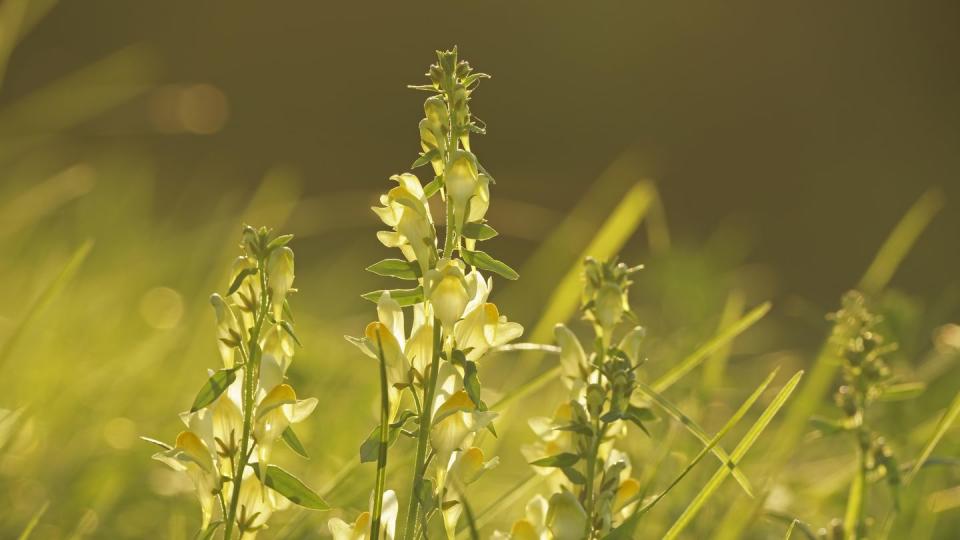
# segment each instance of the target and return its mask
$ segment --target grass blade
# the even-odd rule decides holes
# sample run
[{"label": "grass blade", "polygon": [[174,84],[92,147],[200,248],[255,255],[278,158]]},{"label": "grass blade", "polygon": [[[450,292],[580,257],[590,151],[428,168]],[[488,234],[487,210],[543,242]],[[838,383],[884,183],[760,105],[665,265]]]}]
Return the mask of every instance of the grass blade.
[{"label": "grass blade", "polygon": [[88,239],[74,251],[70,258],[55,278],[46,287],[29,307],[17,326],[13,330],[7,340],[0,349],[0,369],[4,365],[8,357],[13,351],[22,334],[39,315],[63,290],[73,277],[88,255],[93,246],[93,240]]},{"label": "grass blade", "polygon": [[939,189],[930,189],[923,194],[911,207],[895,227],[877,253],[858,285],[865,293],[875,293],[886,287],[898,267],[923,231],[943,206],[943,196]]},{"label": "grass blade", "polygon": [[685,358],[651,385],[656,392],[663,392],[700,364],[708,356],[721,349],[727,344],[750,327],[768,313],[771,307],[770,302],[765,302],[752,310],[733,324],[724,329]]},{"label": "grass blade", "polygon": [[49,501],[45,502],[31,518],[24,529],[18,537],[18,540],[28,540],[38,523],[49,507]]},{"label": "grass blade", "polygon": [[[711,439],[699,425],[668,400],[644,383],[637,381],[637,388],[650,398],[670,416],[705,445],[709,445]],[[735,467],[732,472],[735,479],[750,497],[754,496],[752,485],[739,467]],[[730,463],[730,456],[720,447],[712,447],[712,453],[723,463]],[[772,374],[762,386],[764,389],[771,379]]]},{"label": "grass blade", "polygon": [[[767,377],[743,403],[720,430],[711,438],[705,442],[705,446],[685,468],[667,487],[639,509],[619,527],[606,536],[604,540],[625,540],[633,535],[634,530],[641,516],[650,510],[686,476],[708,453],[712,452],[725,464],[732,463],[731,459],[716,446],[722,438],[742,419],[757,400],[767,388],[777,373],[778,369],[770,373]],[[740,473],[740,468],[734,468],[734,474]],[[717,453],[718,449],[723,454]]]},{"label": "grass blade", "polygon": [[[743,458],[782,407],[793,392],[803,375],[803,371],[798,371],[780,391],[739,443],[731,454],[731,463],[736,464]],[[664,536],[665,540],[675,539],[689,524],[704,504],[717,490],[730,472],[729,465],[725,465],[718,469],[705,486],[698,494]]]},{"label": "grass blade", "polygon": [[957,394],[939,421],[932,437],[927,443],[913,466],[904,479],[904,486],[909,485],[920,470],[930,457],[935,448],[960,414],[960,394]]}]

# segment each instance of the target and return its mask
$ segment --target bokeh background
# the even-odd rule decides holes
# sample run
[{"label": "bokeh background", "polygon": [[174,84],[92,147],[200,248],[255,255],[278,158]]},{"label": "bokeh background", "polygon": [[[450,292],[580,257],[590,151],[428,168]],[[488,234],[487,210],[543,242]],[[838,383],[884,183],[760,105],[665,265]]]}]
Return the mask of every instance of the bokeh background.
[{"label": "bokeh background", "polygon": [[[34,538],[191,538],[198,519],[194,501],[135,436],[175,437],[178,418],[217,359],[208,293],[222,289],[242,223],[265,224],[296,234],[298,332],[305,345],[292,370],[299,389],[326,404],[300,434],[314,456],[309,463],[289,463],[349,518],[365,506],[373,469],[346,469],[375,420],[376,371],[340,337],[359,333],[374,311],[358,294],[391,285],[361,269],[390,254],[373,237],[379,222],[367,208],[416,157],[422,96],[405,86],[420,83],[435,49],[457,45],[473,66],[494,76],[476,94],[472,109],[490,128],[473,145],[496,180],[489,220],[501,233],[489,250],[521,271],[521,282],[496,284],[495,299],[502,312],[533,329],[555,289],[618,201],[637,181],[653,181],[657,195],[651,219],[625,242],[622,259],[648,266],[637,282],[634,303],[652,332],[652,371],[662,371],[713,333],[727,308],[773,300],[773,312],[733,347],[726,382],[709,389],[695,374],[674,396],[713,429],[774,365],[796,370],[809,364],[828,328],[823,316],[861,276],[900,217],[925,192],[935,213],[880,299],[901,347],[896,364],[905,377],[932,382],[921,400],[881,410],[895,447],[910,456],[956,391],[955,341],[942,325],[960,320],[960,212],[960,74],[955,65],[960,46],[957,2],[746,3],[542,2],[330,4],[315,2],[162,2],[7,0],[0,5],[0,292],[0,409],[23,410],[0,458],[0,537],[13,538],[47,503]],[[549,389],[503,419],[502,467],[485,480],[480,508],[526,474],[517,447],[532,440],[523,416],[549,413],[560,389]],[[960,522],[958,472],[947,466],[914,499],[928,517],[910,516],[905,531],[946,539]],[[835,483],[783,485],[781,504],[818,527],[843,512],[843,479]],[[852,445],[837,442],[798,450],[798,468],[829,478],[852,460]],[[486,386],[505,391],[542,367],[537,357],[503,355],[483,367]],[[308,539],[325,534],[325,514],[288,513],[264,536]],[[648,522],[653,536],[681,510],[705,475]],[[698,447],[662,422],[658,434],[672,434],[678,455],[695,453]],[[658,450],[657,442],[640,438],[632,443],[641,458]],[[759,538],[784,532],[764,521],[751,533]],[[955,432],[940,447],[949,457],[960,445]],[[490,523],[502,528],[517,516],[507,512]],[[708,514],[696,537],[710,531]],[[407,486],[400,471],[390,483]]]}]

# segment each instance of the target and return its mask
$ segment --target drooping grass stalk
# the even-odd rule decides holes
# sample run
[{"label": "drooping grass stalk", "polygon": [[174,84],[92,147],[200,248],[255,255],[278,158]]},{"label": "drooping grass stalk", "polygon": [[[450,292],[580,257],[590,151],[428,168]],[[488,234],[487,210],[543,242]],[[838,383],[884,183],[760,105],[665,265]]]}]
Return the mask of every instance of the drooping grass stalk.
[{"label": "drooping grass stalk", "polygon": [[441,325],[439,320],[434,320],[433,331],[433,349],[429,375],[425,384],[422,411],[419,425],[416,455],[414,463],[414,474],[411,486],[409,503],[406,516],[404,533],[401,538],[405,540],[414,538],[414,531],[416,526],[419,504],[419,490],[423,482],[426,466],[426,459],[435,393],[439,370],[441,342]]},{"label": "drooping grass stalk", "polygon": [[231,498],[228,512],[225,518],[224,540],[231,540],[233,526],[236,518],[243,475],[253,451],[250,441],[253,421],[253,412],[256,398],[255,394],[257,381],[259,377],[259,365],[261,354],[259,342],[263,323],[267,315],[269,304],[269,290],[267,286],[266,265],[263,256],[257,256],[257,269],[260,282],[260,289],[259,310],[255,317],[254,326],[250,331],[244,368],[244,377],[242,389],[243,411],[243,429],[240,452],[236,469],[233,473]]},{"label": "drooping grass stalk", "polygon": [[382,341],[378,333],[377,338],[377,350],[379,358],[380,391],[381,395],[380,406],[380,428],[375,489],[370,534],[371,540],[378,540],[380,535],[383,504],[383,498],[385,487],[388,443],[390,426],[389,421],[390,412],[386,363],[383,353]]}]

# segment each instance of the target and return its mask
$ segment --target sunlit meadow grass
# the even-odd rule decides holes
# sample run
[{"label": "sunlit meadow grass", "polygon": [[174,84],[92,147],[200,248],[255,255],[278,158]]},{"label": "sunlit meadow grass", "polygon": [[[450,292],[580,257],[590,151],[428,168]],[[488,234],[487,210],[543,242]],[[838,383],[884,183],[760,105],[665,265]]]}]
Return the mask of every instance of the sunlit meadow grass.
[{"label": "sunlit meadow grass", "polygon": [[[156,449],[136,438],[143,433],[169,440],[183,428],[175,413],[187,409],[220,357],[208,295],[229,288],[240,223],[264,224],[296,236],[298,292],[293,301],[298,338],[304,343],[287,375],[299,394],[318,397],[317,410],[296,428],[311,460],[277,450],[275,460],[317,490],[333,509],[325,512],[293,509],[273,516],[262,538],[292,539],[326,537],[331,517],[351,524],[367,508],[376,485],[376,463],[359,463],[360,446],[381,419],[381,387],[376,365],[343,339],[372,321],[372,305],[358,293],[387,287],[383,279],[360,270],[389,255],[372,241],[377,218],[331,220],[347,204],[362,209],[376,202],[376,194],[345,191],[320,201],[299,196],[303,180],[287,167],[272,169],[254,192],[211,193],[192,187],[164,218],[157,218],[153,181],[157,164],[133,146],[81,147],[59,133],[152,87],[155,76],[140,49],[122,51],[0,112],[0,119],[43,113],[56,129],[46,136],[3,147],[0,168],[0,280],[4,285],[0,328],[0,538],[193,538],[202,521],[189,479],[149,459]],[[521,449],[536,442],[527,420],[551,415],[568,396],[553,339],[554,324],[565,323],[589,345],[590,323],[580,319],[583,258],[643,262],[645,269],[633,275],[628,300],[637,320],[647,329],[646,362],[635,370],[650,408],[658,416],[616,443],[629,458],[639,490],[633,510],[621,516],[638,538],[774,538],[867,533],[870,538],[950,538],[960,525],[955,418],[960,412],[956,381],[960,328],[905,292],[887,288],[891,277],[943,203],[935,190],[923,196],[900,221],[889,215],[892,232],[860,276],[848,276],[849,286],[865,294],[885,343],[900,344],[883,357],[898,393],[878,396],[869,407],[869,424],[897,458],[900,478],[895,491],[888,488],[889,471],[863,468],[863,449],[849,433],[834,433],[811,416],[835,420],[847,414],[834,403],[842,364],[827,315],[841,304],[799,310],[767,305],[769,291],[743,260],[724,257],[723,246],[672,243],[666,217],[670,207],[628,154],[609,168],[566,219],[548,225],[553,232],[516,263],[521,281],[498,280],[493,299],[527,329],[521,345],[487,354],[481,367],[485,403],[495,412],[497,437],[483,438],[483,453],[501,458],[469,491],[473,525],[459,521],[457,536],[510,531],[532,497],[553,495],[549,482],[531,468]],[[384,476],[406,509],[417,441],[401,437],[391,449]],[[126,81],[111,94],[90,91],[103,79]],[[196,198],[205,201],[203,219],[188,221]],[[507,238],[523,224],[506,223],[497,230]],[[721,463],[717,456],[736,460],[736,470]],[[80,98],[75,85],[91,90]]]}]

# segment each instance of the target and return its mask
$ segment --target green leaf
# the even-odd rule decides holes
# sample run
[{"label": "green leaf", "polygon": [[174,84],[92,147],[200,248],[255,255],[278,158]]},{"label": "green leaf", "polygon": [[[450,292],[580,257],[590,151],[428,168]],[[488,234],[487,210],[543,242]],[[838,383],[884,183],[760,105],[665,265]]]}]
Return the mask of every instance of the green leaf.
[{"label": "green leaf", "polygon": [[580,459],[579,455],[572,453],[561,453],[555,455],[539,459],[530,463],[531,465],[543,467],[552,467],[563,468],[575,465]]},{"label": "green leaf", "polygon": [[227,296],[234,294],[241,286],[246,277],[256,274],[258,272],[257,268],[252,268],[248,267],[243,269],[234,279],[227,292]]},{"label": "green leaf", "polygon": [[282,438],[289,448],[302,457],[309,459],[309,455],[294,431],[289,425],[282,434]]},{"label": "green leaf", "polygon": [[294,234],[284,234],[286,235],[281,235],[273,239],[267,246],[267,250],[268,252],[273,250],[284,246],[290,242],[294,238]]},{"label": "green leaf", "polygon": [[731,453],[730,462],[721,466],[714,474],[702,490],[698,494],[664,536],[665,540],[674,540],[686,528],[705,503],[718,489],[731,470],[731,467],[740,462],[785,403],[795,389],[803,375],[803,371],[798,371],[779,392]]},{"label": "green leaf", "polygon": [[439,156],[439,150],[436,148],[434,148],[429,151],[421,154],[410,167],[410,169],[415,169],[430,163],[431,161]]},{"label": "green leaf", "polygon": [[222,521],[215,521],[210,523],[206,529],[207,530],[200,530],[195,537],[198,540],[211,540],[213,537],[216,531],[223,523]]},{"label": "green leaf", "polygon": [[422,286],[412,289],[376,290],[361,295],[363,298],[375,303],[377,303],[384,292],[389,292],[392,299],[396,301],[401,307],[410,306],[422,302],[424,298]]},{"label": "green leaf", "polygon": [[397,259],[384,259],[366,268],[366,270],[378,275],[388,277],[393,277],[406,280],[416,280],[421,274],[419,265],[413,262]]},{"label": "green leaf", "polygon": [[211,376],[198,393],[189,412],[195,412],[211,404],[233,383],[236,378],[236,372],[240,366],[232,368],[225,368],[217,371]]},{"label": "green leaf", "polygon": [[250,465],[258,476],[264,478],[264,485],[276,491],[293,503],[305,508],[317,510],[329,510],[329,506],[320,496],[308,487],[300,480],[287,471],[275,465],[267,465],[265,475],[261,475],[260,463],[251,463]]},{"label": "green leaf", "polygon": [[424,194],[425,198],[429,198],[439,191],[442,186],[442,176],[437,176],[430,182],[424,186]]},{"label": "green leaf", "polygon": [[498,235],[497,231],[485,223],[474,222],[472,223],[468,223],[463,226],[462,235],[466,238],[477,240],[488,240]]},{"label": "green leaf", "polygon": [[468,395],[475,405],[479,406],[481,402],[480,394],[481,386],[475,362],[471,361],[467,361],[465,364],[464,375],[464,387]]},{"label": "green leaf", "polygon": [[564,474],[573,484],[580,485],[586,485],[586,479],[583,474],[573,467],[564,467],[561,469]]},{"label": "green leaf", "polygon": [[[379,454],[380,434],[380,426],[376,426],[371,432],[365,441],[361,444],[359,452],[360,458],[360,463],[376,462]],[[394,444],[398,440],[402,425],[395,427],[392,424],[389,429],[388,440],[388,448]]]},{"label": "green leaf", "polygon": [[472,266],[491,271],[511,280],[516,280],[520,276],[517,272],[504,263],[495,259],[483,251],[477,251],[461,250],[462,259]]},{"label": "green leaf", "polygon": [[292,338],[297,345],[303,347],[299,339],[295,333],[292,324],[286,320],[282,320],[279,324],[284,331]]}]

